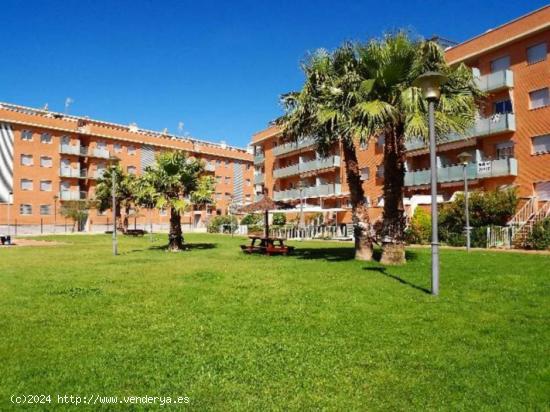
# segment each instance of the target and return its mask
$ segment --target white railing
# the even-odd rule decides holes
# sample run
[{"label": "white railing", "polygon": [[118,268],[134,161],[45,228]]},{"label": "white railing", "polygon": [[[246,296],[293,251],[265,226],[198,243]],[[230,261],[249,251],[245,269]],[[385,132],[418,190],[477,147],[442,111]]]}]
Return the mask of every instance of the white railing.
[{"label": "white railing", "polygon": [[275,147],[272,150],[274,156],[279,156],[302,148],[311,147],[315,145],[315,138],[305,138],[299,140],[295,142],[288,142]]},{"label": "white railing", "polygon": [[496,72],[481,76],[475,78],[476,83],[481,90],[485,92],[494,91],[502,89],[509,88],[513,87],[514,83],[513,72],[510,70],[502,70]]},{"label": "white railing", "polygon": [[308,161],[273,170],[273,176],[276,178],[281,178],[299,174],[301,173],[328,168],[335,167],[340,167],[341,160],[339,156],[336,155],[325,158],[321,158]]},{"label": "white railing", "polygon": [[254,164],[256,164],[263,163],[265,158],[264,154],[262,153],[256,153],[258,154],[254,155]]},{"label": "white railing", "polygon": [[256,174],[254,177],[254,184],[262,184],[264,182],[265,176],[264,174]]},{"label": "white railing", "polygon": [[286,226],[281,228],[273,227],[270,228],[270,236],[287,239],[323,239],[346,238],[351,238],[354,233],[348,233],[348,226],[344,224],[340,225],[334,225],[330,226],[318,225],[308,225],[302,228],[296,227],[295,226],[291,227]]},{"label": "white railing", "polygon": [[86,198],[87,193],[84,191],[60,191],[59,196],[60,200],[65,201],[70,201],[85,200]]},{"label": "white railing", "polygon": [[510,248],[512,244],[512,228],[507,226],[506,227],[496,226],[488,226],[487,229],[487,248],[501,247],[506,248]]},{"label": "white railing", "polygon": [[338,195],[342,193],[341,188],[341,184],[336,183],[334,184],[324,184],[316,186],[305,187],[301,189],[297,188],[274,192],[273,200],[277,201],[292,200],[303,198],[323,197],[324,196]]},{"label": "white railing", "polygon": [[205,171],[211,172],[215,172],[215,165],[210,163],[206,163],[205,166]]},{"label": "white railing", "polygon": [[59,152],[62,154],[80,155],[80,145],[75,145],[65,144],[61,143],[60,145]]},{"label": "white railing", "polygon": [[60,176],[63,177],[69,177],[80,178],[81,176],[81,170],[77,168],[66,167],[62,167],[61,169],[60,167]]}]

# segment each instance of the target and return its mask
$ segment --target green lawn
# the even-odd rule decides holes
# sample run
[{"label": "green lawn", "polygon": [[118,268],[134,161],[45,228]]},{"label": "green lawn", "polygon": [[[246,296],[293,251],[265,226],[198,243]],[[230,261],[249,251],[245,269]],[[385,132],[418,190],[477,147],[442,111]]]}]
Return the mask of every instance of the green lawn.
[{"label": "green lawn", "polygon": [[[429,287],[430,249],[411,249],[407,266],[383,268],[380,264],[355,262],[350,244],[313,242],[296,243],[297,253],[292,257],[244,256],[237,247],[245,240],[215,235],[187,235],[192,250],[175,255],[162,251],[160,239],[151,245],[148,238],[120,240],[121,256],[112,257],[109,236],[58,236],[67,245],[0,249],[0,411],[18,409],[8,400],[12,394],[53,394],[117,396],[190,396],[190,410],[511,410],[548,410],[550,403],[550,256],[442,250],[441,297],[435,298],[424,291]],[[147,410],[150,406],[117,407],[113,409]],[[72,409],[99,410],[81,405]]]}]

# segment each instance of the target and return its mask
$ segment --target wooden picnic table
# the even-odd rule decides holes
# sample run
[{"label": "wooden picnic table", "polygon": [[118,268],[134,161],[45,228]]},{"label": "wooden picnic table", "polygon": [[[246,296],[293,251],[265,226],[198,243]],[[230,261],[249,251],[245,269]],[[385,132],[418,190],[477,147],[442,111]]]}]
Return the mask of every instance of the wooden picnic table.
[{"label": "wooden picnic table", "polygon": [[[281,254],[286,255],[294,250],[294,247],[290,246],[285,246],[284,242],[285,240],[284,238],[280,238],[260,236],[248,236],[251,241],[250,245],[241,245],[241,249],[245,252],[250,253],[256,252],[263,253],[268,255],[277,254]],[[259,241],[259,244],[256,243]]]}]

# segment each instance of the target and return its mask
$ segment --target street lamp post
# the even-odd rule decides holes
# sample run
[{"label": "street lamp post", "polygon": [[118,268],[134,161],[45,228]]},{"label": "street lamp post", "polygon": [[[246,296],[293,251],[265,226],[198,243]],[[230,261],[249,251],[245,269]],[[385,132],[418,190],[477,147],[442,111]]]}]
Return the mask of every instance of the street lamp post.
[{"label": "street lamp post", "polygon": [[9,240],[10,238],[10,244],[11,242],[11,220],[10,222],[11,214],[11,205],[13,202],[13,192],[10,191],[8,195],[7,214],[7,225],[8,223],[7,234]]},{"label": "street lamp post", "polygon": [[112,181],[111,180],[112,189],[111,187],[112,205],[112,217],[113,221],[112,242],[112,247],[114,257],[118,254],[117,231],[116,212],[117,208],[116,201],[116,165],[119,160],[116,156],[112,156],[109,158],[111,165],[111,175]]},{"label": "street lamp post", "polygon": [[469,203],[468,184],[467,167],[470,162],[472,156],[469,152],[464,152],[460,154],[459,153],[458,158],[463,167],[464,189],[465,213],[466,247],[467,251],[470,251],[471,240],[471,236],[470,232],[471,230],[469,222]]},{"label": "street lamp post", "polygon": [[53,232],[55,235],[56,231],[56,227],[57,211],[57,204],[58,196],[56,195],[55,194],[53,198],[54,202],[54,225]]},{"label": "street lamp post", "polygon": [[435,102],[440,98],[440,88],[447,80],[446,76],[437,72],[426,72],[418,77],[414,83],[415,86],[422,89],[423,96],[428,102],[429,140],[431,179],[431,210],[432,232],[431,250],[432,260],[431,270],[432,272],[432,295],[439,295],[439,251],[438,228],[437,186],[436,142],[435,135]]}]

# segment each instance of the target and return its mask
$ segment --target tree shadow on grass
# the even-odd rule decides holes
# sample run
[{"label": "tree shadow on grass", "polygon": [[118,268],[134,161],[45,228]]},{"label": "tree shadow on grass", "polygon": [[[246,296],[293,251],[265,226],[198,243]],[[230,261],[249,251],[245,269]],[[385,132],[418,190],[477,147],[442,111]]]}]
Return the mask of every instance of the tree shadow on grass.
[{"label": "tree shadow on grass", "polygon": [[[196,250],[207,250],[216,248],[218,244],[212,243],[184,243],[184,249],[180,252],[186,252]],[[134,249],[124,253],[124,254],[129,253],[142,252],[147,250],[162,251],[168,251],[168,244],[163,244],[161,245],[152,245],[148,247],[140,249]]]},{"label": "tree shadow on grass", "polygon": [[407,280],[400,277],[387,272],[388,267],[367,267],[363,269],[369,271],[374,272],[378,272],[383,275],[399,282],[400,283],[407,285],[413,288],[428,294],[432,294],[430,290],[424,287],[415,284]]},{"label": "tree shadow on grass", "polygon": [[294,256],[300,259],[305,259],[309,260],[314,259],[321,259],[333,262],[353,260],[354,258],[354,249],[347,247],[314,248],[301,248],[300,246],[296,246],[293,255]]}]

